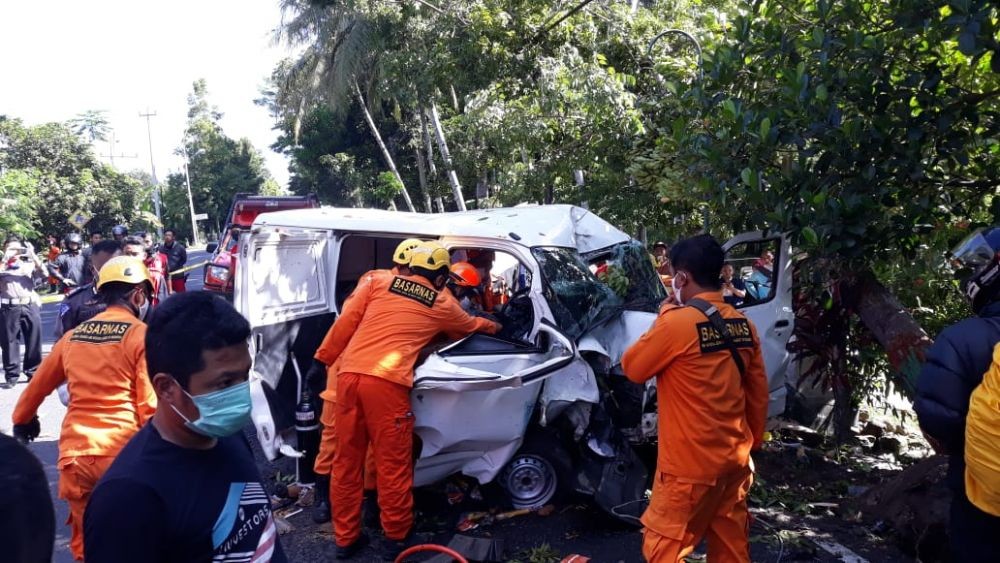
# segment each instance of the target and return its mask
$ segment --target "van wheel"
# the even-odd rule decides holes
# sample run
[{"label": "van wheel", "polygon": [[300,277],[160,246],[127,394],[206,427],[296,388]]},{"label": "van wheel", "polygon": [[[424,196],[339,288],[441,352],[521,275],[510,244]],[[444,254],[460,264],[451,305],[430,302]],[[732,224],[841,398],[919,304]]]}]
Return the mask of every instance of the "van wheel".
[{"label": "van wheel", "polygon": [[558,485],[558,477],[552,464],[547,460],[539,455],[528,453],[518,453],[502,472],[500,484],[507,494],[511,504],[515,509],[532,508],[538,508],[549,502],[555,495]]},{"label": "van wheel", "polygon": [[499,475],[498,483],[505,493],[509,503],[514,509],[537,508],[543,506],[565,491],[572,488],[571,480],[572,463],[567,455],[557,434],[549,429],[536,429],[526,437],[524,444],[521,448]]}]

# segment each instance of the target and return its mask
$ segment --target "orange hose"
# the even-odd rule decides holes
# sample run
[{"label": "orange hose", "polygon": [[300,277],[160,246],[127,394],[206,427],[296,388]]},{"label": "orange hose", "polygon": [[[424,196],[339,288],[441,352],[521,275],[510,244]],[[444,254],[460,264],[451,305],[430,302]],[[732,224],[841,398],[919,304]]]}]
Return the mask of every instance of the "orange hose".
[{"label": "orange hose", "polygon": [[405,550],[399,555],[395,561],[395,563],[403,563],[406,557],[421,552],[438,552],[449,556],[459,563],[468,563],[468,560],[463,557],[462,555],[447,547],[433,544],[424,544],[411,547]]}]

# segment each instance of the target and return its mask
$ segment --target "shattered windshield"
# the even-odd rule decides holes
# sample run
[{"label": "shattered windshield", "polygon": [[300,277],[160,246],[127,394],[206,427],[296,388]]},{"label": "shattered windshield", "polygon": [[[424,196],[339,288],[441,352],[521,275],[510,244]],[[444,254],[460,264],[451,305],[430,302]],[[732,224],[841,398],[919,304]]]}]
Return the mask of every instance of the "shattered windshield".
[{"label": "shattered windshield", "polygon": [[599,280],[607,284],[620,297],[624,300],[624,309],[656,313],[667,295],[665,288],[654,268],[647,251],[640,242],[632,240],[609,248],[585,254],[583,258]]},{"label": "shattered windshield", "polygon": [[622,308],[623,302],[608,286],[598,280],[583,261],[574,249],[537,247],[531,250],[541,267],[543,282],[543,292],[559,328],[570,337],[575,339],[600,322],[609,318]]}]

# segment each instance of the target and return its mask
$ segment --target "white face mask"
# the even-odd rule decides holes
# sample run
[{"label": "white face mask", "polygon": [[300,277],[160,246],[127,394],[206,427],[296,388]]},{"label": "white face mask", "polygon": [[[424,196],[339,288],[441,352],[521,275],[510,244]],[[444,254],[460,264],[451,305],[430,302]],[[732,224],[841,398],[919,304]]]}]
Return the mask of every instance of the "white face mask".
[{"label": "white face mask", "polygon": [[681,289],[677,287],[677,277],[676,275],[671,279],[671,283],[675,298],[678,304],[683,306],[683,301],[681,295]]},{"label": "white face mask", "polygon": [[149,300],[147,300],[143,305],[139,307],[139,314],[138,319],[145,321],[149,312],[150,304]]}]

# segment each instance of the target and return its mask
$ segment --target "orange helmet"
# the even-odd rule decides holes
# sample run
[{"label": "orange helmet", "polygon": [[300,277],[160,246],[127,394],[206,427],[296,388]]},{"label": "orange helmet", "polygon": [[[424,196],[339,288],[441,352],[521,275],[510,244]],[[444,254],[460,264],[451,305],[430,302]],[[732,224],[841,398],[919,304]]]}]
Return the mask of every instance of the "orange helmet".
[{"label": "orange helmet", "polygon": [[478,271],[473,265],[467,262],[458,262],[451,265],[451,279],[454,280],[455,284],[462,287],[477,287],[481,284],[481,279]]}]

